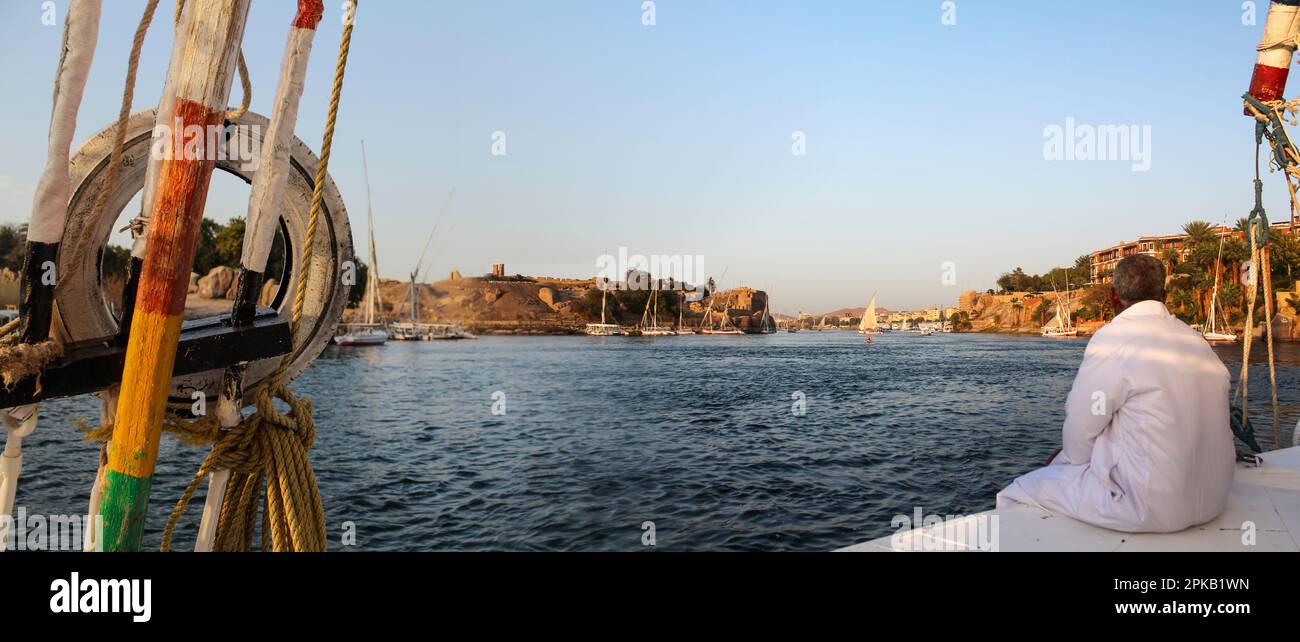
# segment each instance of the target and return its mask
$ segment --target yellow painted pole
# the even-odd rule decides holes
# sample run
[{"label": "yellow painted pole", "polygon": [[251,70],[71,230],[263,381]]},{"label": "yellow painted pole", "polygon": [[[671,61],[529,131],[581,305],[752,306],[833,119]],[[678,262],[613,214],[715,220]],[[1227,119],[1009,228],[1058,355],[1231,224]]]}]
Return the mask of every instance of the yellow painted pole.
[{"label": "yellow painted pole", "polygon": [[171,99],[170,122],[160,122],[153,152],[163,156],[154,195],[153,211],[128,343],[113,437],[108,446],[108,458],[100,509],[104,528],[101,551],[132,551],[139,550],[162,427],[198,233],[217,152],[207,144],[221,138],[208,135],[223,124],[250,0],[187,0],[177,31],[164,101]]}]

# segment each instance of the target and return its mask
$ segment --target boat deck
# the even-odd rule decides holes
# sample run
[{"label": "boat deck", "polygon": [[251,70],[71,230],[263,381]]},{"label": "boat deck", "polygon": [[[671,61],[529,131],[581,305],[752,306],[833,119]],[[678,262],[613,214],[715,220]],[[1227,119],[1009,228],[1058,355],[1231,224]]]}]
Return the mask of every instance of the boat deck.
[{"label": "boat deck", "polygon": [[[976,550],[954,540],[950,535],[978,520],[997,515],[998,551],[1017,551],[1147,552],[1158,551],[1237,552],[1300,552],[1300,446],[1259,455],[1260,466],[1238,465],[1231,494],[1225,512],[1212,522],[1173,534],[1137,534],[1112,531],[1024,505],[957,518],[940,525],[917,529],[844,548],[841,552],[868,552],[920,550]],[[1254,523],[1254,545],[1243,544],[1245,522]]]}]

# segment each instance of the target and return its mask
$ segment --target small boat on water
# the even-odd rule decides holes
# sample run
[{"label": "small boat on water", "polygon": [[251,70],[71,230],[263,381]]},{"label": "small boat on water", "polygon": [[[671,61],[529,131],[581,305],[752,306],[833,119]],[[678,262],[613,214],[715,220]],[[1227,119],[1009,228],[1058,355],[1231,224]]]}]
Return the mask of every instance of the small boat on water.
[{"label": "small boat on water", "polygon": [[[709,304],[706,308],[704,316],[701,321],[700,326],[699,333],[706,335],[743,335],[744,333],[733,325],[731,323],[729,315],[729,303],[724,303],[724,309],[722,313],[722,320],[716,327],[712,325],[712,311],[713,297],[716,293],[716,291],[710,294]],[[708,327],[704,326],[708,323]]]},{"label": "small boat on water", "polygon": [[858,329],[858,333],[862,335],[879,335],[880,333],[876,316],[876,295],[873,293],[865,310]]},{"label": "small boat on water", "polygon": [[441,340],[470,340],[478,338],[475,335],[462,329],[460,325],[456,323],[449,324],[429,324],[431,328],[426,340],[434,341]]},{"label": "small boat on water", "polygon": [[387,324],[384,318],[382,304],[378,287],[378,269],[373,220],[373,210],[370,204],[368,173],[366,167],[364,140],[362,146],[363,170],[366,174],[368,231],[369,237],[369,262],[364,305],[366,310],[364,323],[340,324],[333,341],[336,345],[364,347],[384,345],[390,337]]},{"label": "small boat on water", "polygon": [[1074,326],[1069,309],[1069,284],[1067,278],[1065,298],[1062,300],[1060,293],[1056,291],[1055,285],[1052,286],[1057,296],[1056,314],[1053,323],[1042,328],[1041,335],[1046,338],[1073,338],[1078,336],[1078,329]]},{"label": "small boat on water", "polygon": [[388,334],[381,326],[363,327],[359,324],[353,324],[346,328],[344,332],[334,337],[334,343],[339,346],[350,346],[363,347],[384,345],[389,338]]},{"label": "small boat on water", "polygon": [[666,326],[662,326],[658,324],[657,313],[657,305],[659,289],[659,284],[656,280],[651,296],[647,301],[642,320],[639,329],[639,336],[655,337],[664,336],[677,336],[679,333]]},{"label": "small boat on water", "polygon": [[620,336],[624,334],[621,326],[615,324],[597,323],[586,324],[585,334],[592,336]]},{"label": "small boat on water", "polygon": [[607,323],[607,302],[608,284],[603,282],[602,294],[601,323],[590,323],[586,325],[585,334],[592,336],[619,336],[623,335],[623,331],[620,325]]},{"label": "small boat on water", "polygon": [[[1235,334],[1218,331],[1217,318],[1222,311],[1222,307],[1217,298],[1222,269],[1222,264],[1221,260],[1223,248],[1224,237],[1220,236],[1219,254],[1216,258],[1215,267],[1215,281],[1209,306],[1210,310],[1202,333],[1204,338],[1211,343],[1228,343],[1238,341]],[[1224,313],[1225,325],[1227,318]]]},{"label": "small boat on water", "polygon": [[698,332],[702,334],[745,334],[740,328],[732,324],[731,319],[731,315],[728,315],[729,308],[723,308],[723,319],[717,327],[708,327]]},{"label": "small boat on water", "polygon": [[765,300],[763,315],[760,322],[759,334],[772,334],[777,332],[777,323],[770,314],[769,307],[770,301]]}]

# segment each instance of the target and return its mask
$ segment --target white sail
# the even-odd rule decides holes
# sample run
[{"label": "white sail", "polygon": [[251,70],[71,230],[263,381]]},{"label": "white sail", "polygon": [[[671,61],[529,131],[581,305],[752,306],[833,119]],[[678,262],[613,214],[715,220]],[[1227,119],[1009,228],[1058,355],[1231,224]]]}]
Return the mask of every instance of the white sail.
[{"label": "white sail", "polygon": [[876,315],[876,298],[874,294],[870,299],[859,326],[859,332],[865,332],[876,331],[878,327]]}]

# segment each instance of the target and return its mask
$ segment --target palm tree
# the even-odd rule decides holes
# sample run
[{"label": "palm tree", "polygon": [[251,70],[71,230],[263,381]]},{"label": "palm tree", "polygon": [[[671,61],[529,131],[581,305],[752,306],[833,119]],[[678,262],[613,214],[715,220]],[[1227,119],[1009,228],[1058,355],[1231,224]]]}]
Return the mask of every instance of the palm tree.
[{"label": "palm tree", "polygon": [[1214,231],[1214,227],[1211,223],[1201,220],[1194,220],[1182,226],[1183,232],[1188,236],[1187,240],[1188,246],[1193,248],[1200,244],[1215,240],[1216,235]]},{"label": "palm tree", "polygon": [[1177,250],[1170,248],[1165,248],[1161,253],[1161,259],[1165,266],[1166,277],[1165,281],[1166,287],[1173,277],[1174,268],[1176,267],[1179,257]]}]

